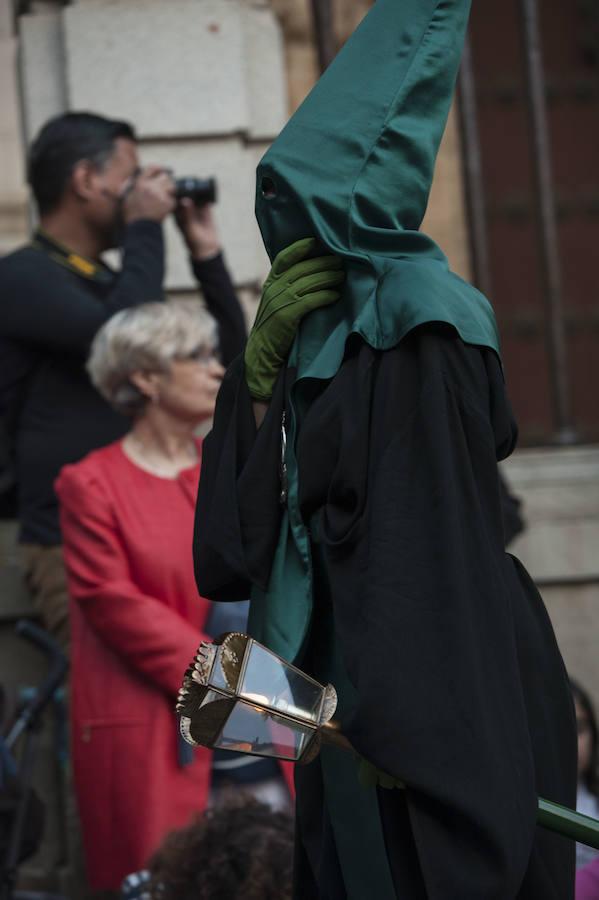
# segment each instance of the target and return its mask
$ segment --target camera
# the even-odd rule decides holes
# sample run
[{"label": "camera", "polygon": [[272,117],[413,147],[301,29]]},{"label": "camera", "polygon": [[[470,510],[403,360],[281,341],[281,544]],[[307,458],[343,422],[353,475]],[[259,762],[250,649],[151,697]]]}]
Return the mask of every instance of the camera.
[{"label": "camera", "polygon": [[215,203],[217,199],[217,186],[216,179],[212,177],[206,178],[201,178],[193,176],[175,178],[175,188],[177,201],[186,198],[191,199],[197,207]]}]

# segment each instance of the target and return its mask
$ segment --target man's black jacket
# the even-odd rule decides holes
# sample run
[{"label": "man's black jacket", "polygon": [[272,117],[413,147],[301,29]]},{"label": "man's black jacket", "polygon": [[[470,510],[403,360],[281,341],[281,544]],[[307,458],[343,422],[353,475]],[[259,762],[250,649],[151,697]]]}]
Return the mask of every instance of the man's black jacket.
[{"label": "man's black jacket", "polygon": [[[90,451],[118,439],[128,429],[128,421],[112,410],[91,385],[84,367],[92,339],[103,323],[119,310],[163,298],[164,248],[161,225],[150,221],[138,221],[127,226],[123,243],[123,266],[118,274],[103,266],[95,267],[39,234],[33,242],[0,260],[0,418],[5,429],[3,454],[12,456],[18,488],[18,510],[21,542],[51,545],[60,543],[57,503],[52,484],[62,466],[78,460]],[[242,349],[246,335],[243,315],[221,255],[210,260],[193,264],[194,273],[201,285],[208,308],[219,324],[221,357],[226,366]]]}]

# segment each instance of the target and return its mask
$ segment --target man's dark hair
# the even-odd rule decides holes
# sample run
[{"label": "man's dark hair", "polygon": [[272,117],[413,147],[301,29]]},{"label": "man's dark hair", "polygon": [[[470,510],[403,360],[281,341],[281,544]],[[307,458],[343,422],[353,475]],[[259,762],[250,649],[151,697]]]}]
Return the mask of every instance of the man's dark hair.
[{"label": "man's dark hair", "polygon": [[113,153],[115,139],[123,138],[135,141],[136,137],[133,127],[124,121],[111,120],[95,114],[80,112],[71,112],[53,118],[44,125],[30,147],[28,158],[28,179],[40,213],[51,212],[59,204],[75,165],[82,160],[89,160],[99,167],[103,166]]},{"label": "man's dark hair", "polygon": [[247,900],[292,900],[293,822],[290,815],[282,812],[274,812],[266,805],[250,797],[243,796],[230,798],[221,805],[210,809],[184,829],[171,833],[150,861],[150,896],[159,900],[231,900],[238,897]]}]

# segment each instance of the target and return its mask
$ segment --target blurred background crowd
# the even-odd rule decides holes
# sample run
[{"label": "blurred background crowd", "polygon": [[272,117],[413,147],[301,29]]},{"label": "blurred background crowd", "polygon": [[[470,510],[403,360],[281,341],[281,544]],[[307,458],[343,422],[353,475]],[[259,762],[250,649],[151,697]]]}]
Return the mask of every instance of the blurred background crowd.
[{"label": "blurred background crowd", "polygon": [[[243,884],[247,899],[288,897],[291,862],[291,773],[282,766],[190,754],[176,742],[170,716],[183,671],[202,637],[244,627],[245,606],[216,611],[196,597],[191,560],[191,534],[202,443],[225,366],[241,351],[269,265],[253,215],[254,169],[260,157],[371,4],[361,0],[0,0],[0,402],[3,429],[0,451],[0,673],[4,735],[46,673],[48,657],[14,633],[15,622],[24,618],[45,628],[71,663],[71,675],[44,713],[32,779],[46,819],[42,836],[30,803],[31,851],[19,870],[21,887],[71,897],[117,897],[125,874],[124,896],[188,897],[233,897]],[[541,590],[572,678],[579,726],[581,811],[598,815],[597,728],[593,707],[599,700],[599,280],[594,256],[599,240],[599,6],[595,0],[474,0],[468,45],[423,228],[441,244],[454,270],[489,294],[500,325],[508,387],[520,428],[520,449],[503,467],[510,549],[523,560]],[[218,194],[186,192],[173,177],[214,178]],[[218,880],[231,866],[240,879],[237,885]],[[593,856],[580,847],[580,865]]]}]

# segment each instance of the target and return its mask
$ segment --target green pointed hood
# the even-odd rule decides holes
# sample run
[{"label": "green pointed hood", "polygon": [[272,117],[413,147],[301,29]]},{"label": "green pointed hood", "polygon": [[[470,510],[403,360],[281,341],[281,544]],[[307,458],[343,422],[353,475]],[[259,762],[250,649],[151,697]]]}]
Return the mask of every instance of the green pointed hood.
[{"label": "green pointed hood", "polygon": [[449,271],[445,256],[432,240],[419,231],[426,207],[437,153],[453,95],[471,0],[379,0],[260,162],[258,169],[256,211],[264,242],[271,259],[282,249],[302,237],[317,236],[326,249],[344,257],[346,280],[340,302],[311,313],[301,324],[288,364],[298,369],[290,394],[287,449],[288,496],[267,591],[253,588],[249,631],[285,658],[298,659],[310,626],[313,602],[311,541],[299,509],[297,468],[294,451],[298,420],[310,396],[305,378],[330,379],[340,366],[349,334],[358,333],[375,349],[391,349],[414,327],[432,321],[453,325],[465,342],[500,350],[495,321],[490,304],[479,292]]},{"label": "green pointed hood", "polygon": [[344,256],[347,278],[341,302],[312,314],[303,322],[291,359],[298,367],[298,377],[330,378],[340,365],[348,335],[356,331],[377,350],[392,347],[412,328],[431,320],[453,324],[465,341],[499,350],[495,318],[486,298],[449,270],[445,254],[419,230],[427,205],[436,157],[451,103],[470,10],[470,0],[378,0],[260,162],[257,173],[256,214],[269,257],[300,238],[315,234],[329,251]]}]

